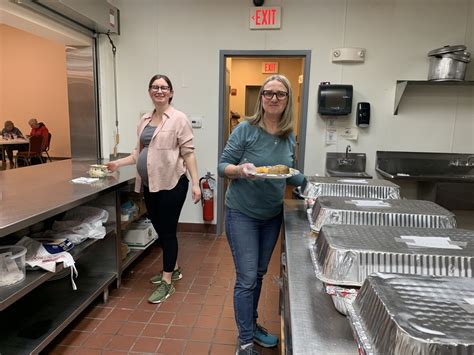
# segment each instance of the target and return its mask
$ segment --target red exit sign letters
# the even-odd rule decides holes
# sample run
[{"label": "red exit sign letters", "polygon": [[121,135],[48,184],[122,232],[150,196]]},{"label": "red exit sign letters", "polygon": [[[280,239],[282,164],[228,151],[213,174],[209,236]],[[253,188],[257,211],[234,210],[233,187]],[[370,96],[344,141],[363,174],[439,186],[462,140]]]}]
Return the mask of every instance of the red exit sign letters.
[{"label": "red exit sign letters", "polygon": [[274,73],[278,73],[278,62],[263,62],[262,65],[262,73],[270,74]]},{"label": "red exit sign letters", "polygon": [[250,29],[279,29],[281,26],[281,7],[254,7],[250,9]]}]

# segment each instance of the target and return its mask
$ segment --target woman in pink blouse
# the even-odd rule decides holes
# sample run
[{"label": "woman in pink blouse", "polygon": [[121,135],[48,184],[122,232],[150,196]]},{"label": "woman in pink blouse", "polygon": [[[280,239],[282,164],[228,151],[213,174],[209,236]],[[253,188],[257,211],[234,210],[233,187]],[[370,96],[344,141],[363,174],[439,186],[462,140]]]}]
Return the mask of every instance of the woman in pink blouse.
[{"label": "woman in pink blouse", "polygon": [[148,214],[157,233],[163,249],[163,271],[149,280],[158,287],[147,300],[151,303],[160,303],[172,295],[175,291],[173,283],[183,277],[177,262],[178,244],[176,232],[180,213],[186,197],[189,183],[188,175],[192,182],[192,198],[195,203],[199,202],[201,197],[191,124],[185,114],[175,109],[171,104],[174,92],[170,79],[165,75],[156,75],[151,78],[148,88],[148,92],[155,108],[152,112],[145,114],[138,123],[137,132],[137,144],[133,152],[127,157],[110,162],[106,165],[111,172],[122,166],[136,164],[137,168],[135,191],[139,192],[143,188],[144,196]]}]

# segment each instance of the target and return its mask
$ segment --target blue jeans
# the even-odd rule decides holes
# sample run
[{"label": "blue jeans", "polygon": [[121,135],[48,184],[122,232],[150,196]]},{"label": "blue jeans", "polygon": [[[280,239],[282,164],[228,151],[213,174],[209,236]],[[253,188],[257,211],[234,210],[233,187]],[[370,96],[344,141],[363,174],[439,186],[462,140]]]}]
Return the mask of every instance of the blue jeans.
[{"label": "blue jeans", "polygon": [[234,311],[241,344],[246,344],[253,341],[254,326],[258,315],[257,311],[263,277],[266,273],[271,256],[279,236],[282,220],[283,213],[282,212],[277,216],[267,220],[256,219],[248,216],[234,209],[226,208],[225,222],[226,226],[226,234],[231,250],[236,270],[236,283],[234,289]]}]

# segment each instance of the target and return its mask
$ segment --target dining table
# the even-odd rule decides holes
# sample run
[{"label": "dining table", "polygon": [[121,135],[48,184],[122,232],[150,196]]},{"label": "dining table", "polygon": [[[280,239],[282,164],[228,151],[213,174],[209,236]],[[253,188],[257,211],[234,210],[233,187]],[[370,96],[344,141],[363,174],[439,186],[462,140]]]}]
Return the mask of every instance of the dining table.
[{"label": "dining table", "polygon": [[6,162],[5,150],[6,146],[11,145],[28,145],[30,141],[26,138],[19,137],[13,138],[0,136],[0,146],[1,152],[2,164],[5,164]]}]

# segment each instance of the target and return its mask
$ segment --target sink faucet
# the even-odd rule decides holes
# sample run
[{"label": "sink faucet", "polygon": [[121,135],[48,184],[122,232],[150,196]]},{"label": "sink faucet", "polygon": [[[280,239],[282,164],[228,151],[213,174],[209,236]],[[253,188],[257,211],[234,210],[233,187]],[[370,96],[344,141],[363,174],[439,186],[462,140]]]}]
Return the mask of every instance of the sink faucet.
[{"label": "sink faucet", "polygon": [[348,159],[348,155],[350,151],[351,153],[351,147],[352,146],[348,145],[347,144],[345,152],[346,158],[347,159]]},{"label": "sink faucet", "polygon": [[471,155],[467,157],[467,165],[470,166],[474,166],[474,155]]}]

